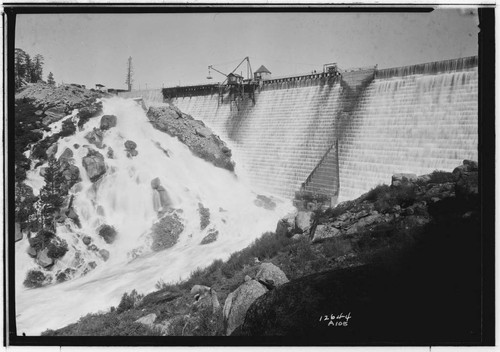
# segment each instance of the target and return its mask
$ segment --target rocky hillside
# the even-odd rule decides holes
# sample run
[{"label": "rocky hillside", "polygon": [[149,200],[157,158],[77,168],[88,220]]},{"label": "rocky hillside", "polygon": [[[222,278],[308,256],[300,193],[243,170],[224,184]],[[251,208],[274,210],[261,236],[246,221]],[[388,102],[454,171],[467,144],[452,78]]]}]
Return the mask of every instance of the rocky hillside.
[{"label": "rocky hillside", "polygon": [[230,171],[234,171],[234,163],[231,159],[231,151],[224,142],[199,120],[196,120],[189,115],[183,113],[175,107],[171,106],[162,106],[160,107],[150,107],[148,111],[147,115],[154,127],[174,137],[177,137],[182,143],[186,144],[195,155],[209,162],[218,167],[224,168]]},{"label": "rocky hillside", "polygon": [[477,162],[464,161],[453,173],[437,171],[427,176],[395,175],[390,185],[378,186],[359,198],[322,211],[311,212],[301,211],[292,214],[279,222],[276,233],[266,233],[251,246],[232,255],[226,262],[216,261],[207,268],[194,272],[188,280],[174,284],[157,283],[158,290],[144,297],[134,292],[125,294],[118,306],[103,314],[89,314],[76,323],[55,331],[46,331],[44,335],[158,335],[211,336],[219,335],[258,336],[286,335],[288,339],[314,338],[315,343],[397,344],[412,341],[427,344],[452,342],[465,343],[479,340],[481,324],[477,314],[480,301],[480,257],[481,233]]}]

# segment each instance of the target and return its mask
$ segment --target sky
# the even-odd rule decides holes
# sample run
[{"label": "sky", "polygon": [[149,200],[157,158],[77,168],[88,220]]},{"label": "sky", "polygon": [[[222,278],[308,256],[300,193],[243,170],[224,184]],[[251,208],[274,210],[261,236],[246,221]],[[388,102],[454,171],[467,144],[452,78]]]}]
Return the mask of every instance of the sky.
[{"label": "sky", "polygon": [[[108,87],[124,89],[128,56],[132,56],[134,89],[154,88],[220,82],[226,77],[212,71],[213,80],[207,80],[209,64],[225,73],[231,72],[242,59],[249,56],[253,72],[263,64],[276,76],[322,71],[323,64],[335,62],[343,69],[378,65],[380,69],[476,55],[478,51],[478,19],[476,11],[453,8],[445,8],[426,13],[213,13],[155,14],[20,14],[16,22],[15,46],[32,55],[39,54],[45,57],[44,78],[52,72],[57,83],[83,83],[89,88],[99,83]],[[246,73],[246,65],[236,71]]]}]

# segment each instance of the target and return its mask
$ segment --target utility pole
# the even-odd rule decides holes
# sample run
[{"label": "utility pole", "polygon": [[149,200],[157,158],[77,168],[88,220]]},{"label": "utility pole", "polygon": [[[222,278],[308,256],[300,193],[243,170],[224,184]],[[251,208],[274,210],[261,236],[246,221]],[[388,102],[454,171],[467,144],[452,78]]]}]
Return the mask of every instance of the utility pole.
[{"label": "utility pole", "polygon": [[133,70],[132,61],[132,57],[130,57],[128,59],[127,68],[126,83],[128,88],[128,92],[132,90],[133,76]]}]

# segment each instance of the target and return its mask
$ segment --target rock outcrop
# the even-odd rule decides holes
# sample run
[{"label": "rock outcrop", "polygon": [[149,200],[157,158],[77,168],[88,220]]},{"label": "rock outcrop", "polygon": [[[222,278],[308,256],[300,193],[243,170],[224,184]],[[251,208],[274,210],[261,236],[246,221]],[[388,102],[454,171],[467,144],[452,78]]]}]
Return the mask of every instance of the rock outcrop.
[{"label": "rock outcrop", "polygon": [[161,182],[159,178],[156,178],[151,181],[151,186],[153,190],[157,192],[159,199],[161,209],[154,209],[157,211],[166,211],[170,209],[171,209],[173,203],[165,188],[161,185]]},{"label": "rock outcrop", "polygon": [[219,233],[217,230],[213,229],[211,229],[208,234],[204,237],[200,243],[202,245],[209,244],[216,241],[218,237]]},{"label": "rock outcrop", "polygon": [[179,217],[176,213],[172,213],[166,215],[153,225],[151,237],[152,237],[152,242],[151,249],[155,251],[163,250],[171,247],[176,244],[180,235],[184,229],[184,226],[181,221]]},{"label": "rock outcrop", "polygon": [[93,150],[94,149],[89,149],[87,154],[82,160],[83,166],[87,172],[88,176],[92,182],[95,182],[102,176],[106,173],[106,166],[104,160],[104,156],[97,151]]},{"label": "rock outcrop", "polygon": [[199,120],[195,120],[190,116],[181,112],[179,109],[171,106],[150,107],[147,114],[148,117],[155,128],[177,138],[183,143],[197,156],[219,167],[226,169],[230,171],[234,171],[234,163],[231,159],[231,151],[220,138],[216,135]]},{"label": "rock outcrop", "polygon": [[288,281],[286,275],[277,267],[271,263],[262,263],[255,280],[245,280],[245,282],[234,291],[227,296],[224,306],[223,311],[226,335],[229,335],[239,326],[243,323],[247,310],[256,299],[268,292],[268,285],[272,286],[273,289]]},{"label": "rock outcrop", "polygon": [[268,290],[260,283],[254,280],[251,280],[244,283],[234,291],[228,295],[225,302],[223,311],[225,320],[227,325],[226,334],[230,335],[237,327],[243,323],[247,311],[251,304],[259,297],[265,294]]},{"label": "rock outcrop", "polygon": [[85,135],[85,138],[90,142],[88,143],[94,144],[97,148],[101,149],[104,148],[103,141],[104,138],[103,133],[100,129],[94,128],[94,129]]},{"label": "rock outcrop", "polygon": [[136,151],[137,145],[134,141],[128,140],[124,143],[124,144],[126,151],[127,157],[134,157],[138,155],[138,151],[137,150]]},{"label": "rock outcrop", "polygon": [[101,118],[100,124],[100,128],[103,132],[104,131],[116,126],[117,124],[117,117],[114,115],[103,115]]},{"label": "rock outcrop", "polygon": [[289,281],[287,277],[283,271],[275,265],[271,263],[262,263],[258,272],[255,277],[256,280],[263,281],[271,284],[275,287],[279,286],[288,282]]},{"label": "rock outcrop", "polygon": [[114,242],[116,238],[117,234],[117,233],[114,227],[106,224],[102,225],[98,228],[98,235],[102,237],[103,238],[105,242],[109,244]]}]

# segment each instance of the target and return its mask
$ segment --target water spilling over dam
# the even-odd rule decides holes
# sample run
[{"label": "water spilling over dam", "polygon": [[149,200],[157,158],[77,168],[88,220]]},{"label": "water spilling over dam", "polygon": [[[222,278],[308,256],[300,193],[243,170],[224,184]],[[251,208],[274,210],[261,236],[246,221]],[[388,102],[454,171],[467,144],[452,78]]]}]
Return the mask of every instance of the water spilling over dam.
[{"label": "water spilling over dam", "polygon": [[290,197],[299,189],[326,194],[336,201],[355,198],[378,184],[388,182],[392,174],[398,172],[427,173],[437,169],[449,170],[465,159],[478,159],[478,61],[476,56],[458,59],[382,70],[370,69],[343,72],[341,77],[324,73],[262,81],[255,93],[255,103],[249,98],[233,101],[226,95],[221,99],[214,86],[179,87],[163,89],[163,98],[156,92],[129,92],[127,96],[138,96],[155,101],[168,101],[195,118],[202,120],[232,144],[241,159],[240,167],[244,167],[253,185],[269,192]]}]

